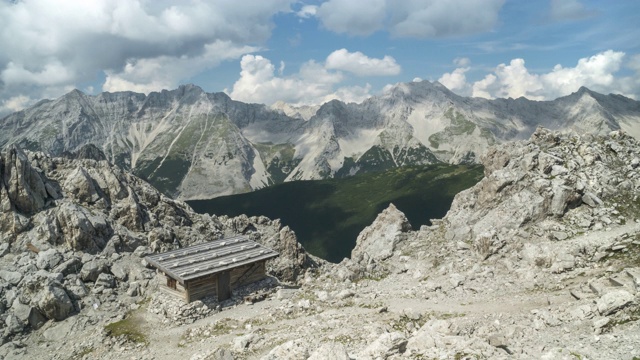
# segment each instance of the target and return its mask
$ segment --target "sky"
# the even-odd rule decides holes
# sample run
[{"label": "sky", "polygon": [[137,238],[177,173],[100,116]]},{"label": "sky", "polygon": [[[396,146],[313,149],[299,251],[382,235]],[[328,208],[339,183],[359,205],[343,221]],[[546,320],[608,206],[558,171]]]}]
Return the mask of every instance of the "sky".
[{"label": "sky", "polygon": [[457,94],[489,98],[524,97],[534,100],[550,100],[576,92],[581,85],[605,94],[616,93],[640,100],[640,0],[583,0],[277,0],[0,0],[0,115],[20,110],[42,99],[56,98],[76,88],[88,94],[122,91],[149,92],[176,88],[181,84],[194,83],[208,92],[225,92],[234,99],[246,102],[271,104],[282,101],[295,105],[315,105],[334,99],[355,103],[383,93],[396,83],[426,80],[439,81]]}]

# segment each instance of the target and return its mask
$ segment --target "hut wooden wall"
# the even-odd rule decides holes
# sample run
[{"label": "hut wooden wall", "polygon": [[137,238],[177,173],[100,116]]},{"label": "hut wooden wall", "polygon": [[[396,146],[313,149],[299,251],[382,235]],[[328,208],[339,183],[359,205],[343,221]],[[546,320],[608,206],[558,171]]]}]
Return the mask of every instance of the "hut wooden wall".
[{"label": "hut wooden wall", "polygon": [[[175,289],[168,286],[166,283],[160,286],[160,290],[173,296],[176,296],[185,300],[187,300],[187,293],[185,287],[181,284],[179,282],[175,281],[176,287]],[[166,279],[171,279],[170,277],[165,275]]]},{"label": "hut wooden wall", "polygon": [[264,279],[266,276],[266,269],[265,262],[264,261],[260,262],[247,265],[237,268],[233,269],[230,275],[231,285],[232,289]]},{"label": "hut wooden wall", "polygon": [[[169,288],[165,284],[161,286],[162,290],[172,295],[180,297],[189,302],[197,300],[210,296],[217,296],[217,284],[218,274],[214,274],[196,279],[185,281],[184,287],[178,282],[176,282],[176,289]],[[230,285],[232,290],[238,287],[264,279],[266,276],[266,270],[265,261],[255,263],[232,269],[230,275]]]},{"label": "hut wooden wall", "polygon": [[203,277],[187,281],[185,281],[186,294],[185,298],[187,302],[195,301],[208,296],[213,296],[217,295],[217,274],[214,274]]}]

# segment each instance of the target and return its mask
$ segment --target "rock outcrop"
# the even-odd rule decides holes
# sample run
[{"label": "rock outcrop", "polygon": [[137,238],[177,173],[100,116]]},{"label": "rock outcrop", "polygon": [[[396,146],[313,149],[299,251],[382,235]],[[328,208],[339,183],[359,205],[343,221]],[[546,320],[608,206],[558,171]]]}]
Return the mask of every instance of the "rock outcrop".
[{"label": "rock outcrop", "polygon": [[303,275],[306,269],[318,265],[297,241],[294,233],[279,222],[262,217],[248,217],[230,218],[196,214],[185,203],[168,198],[144,181],[109,163],[97,148],[91,147],[76,154],[67,154],[67,158],[55,158],[36,152],[26,152],[13,145],[0,158],[0,244],[3,248],[0,258],[0,293],[4,294],[0,314],[0,326],[6,339],[21,335],[23,330],[40,328],[47,320],[61,321],[89,306],[107,301],[117,294],[127,297],[143,296],[154,272],[145,268],[141,258],[150,253],[162,251],[239,233],[243,233],[281,253],[281,257],[267,264],[269,272],[284,281],[294,283]]},{"label": "rock outcrop", "polygon": [[[177,352],[190,359],[508,359],[625,359],[636,355],[640,345],[640,208],[638,201],[638,143],[620,131],[597,137],[563,134],[540,129],[528,140],[493,148],[485,161],[486,178],[469,190],[459,194],[447,216],[413,231],[400,211],[390,204],[359,236],[352,258],[304,272],[304,267],[313,262],[295,240],[292,230],[264,217],[222,217],[194,215],[188,208],[124,180],[122,189],[138,189],[118,199],[75,204],[106,218],[113,233],[99,253],[73,251],[54,220],[61,198],[31,216],[21,215],[28,225],[41,215],[38,226],[27,225],[11,243],[11,252],[0,249],[0,326],[6,343],[0,346],[0,356],[7,358],[52,358],[168,359]],[[215,230],[222,234],[244,233],[281,252],[281,258],[269,265],[269,272],[296,279],[296,284],[275,283],[270,279],[225,303],[199,301],[185,304],[153,289],[153,273],[140,264],[146,254]],[[54,239],[55,244],[18,253],[24,233]],[[106,326],[138,324],[142,340],[104,332]],[[115,212],[110,209],[126,201],[137,206],[135,212]],[[141,227],[127,220],[128,227],[112,220],[137,218]],[[70,311],[82,313],[58,322]],[[87,174],[96,179],[91,166],[84,165]],[[43,169],[45,182],[53,178]],[[131,301],[147,297],[148,303]],[[24,329],[37,329],[26,336]],[[132,252],[121,249],[137,246]]]},{"label": "rock outcrop", "polygon": [[[603,205],[603,199],[608,199],[613,203],[633,199],[635,191],[640,187],[640,171],[633,164],[638,162],[637,157],[638,141],[622,132],[613,132],[606,137],[580,136],[574,133],[562,134],[539,128],[528,141],[506,144],[492,149],[482,158],[486,177],[475,186],[457,195],[445,219],[447,226],[446,239],[453,241],[469,242],[479,247],[483,238],[492,237],[501,242],[514,237],[522,229],[563,239],[585,230],[606,228],[611,222],[619,220],[617,210]],[[570,209],[577,209],[569,214]]]},{"label": "rock outcrop", "polygon": [[366,264],[371,261],[379,261],[384,260],[392,256],[398,244],[407,239],[407,234],[411,229],[411,225],[405,215],[392,204],[391,204],[378,215],[372,224],[364,229],[358,236],[355,247],[352,251],[351,259],[357,263]]}]

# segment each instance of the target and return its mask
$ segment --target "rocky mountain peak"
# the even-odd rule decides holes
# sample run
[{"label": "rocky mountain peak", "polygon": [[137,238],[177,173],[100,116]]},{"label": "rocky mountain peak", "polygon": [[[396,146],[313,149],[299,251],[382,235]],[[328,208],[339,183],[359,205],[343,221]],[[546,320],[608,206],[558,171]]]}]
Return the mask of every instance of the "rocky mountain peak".
[{"label": "rocky mountain peak", "polygon": [[57,156],[65,152],[74,152],[87,144],[93,144],[104,152],[110,161],[143,177],[167,195],[182,199],[202,199],[254,190],[277,182],[301,179],[320,179],[405,165],[418,165],[440,161],[458,164],[476,162],[491,145],[515,139],[528,138],[538,126],[559,130],[571,130],[583,134],[602,134],[621,129],[634,136],[640,136],[640,106],[638,102],[621,96],[603,95],[583,89],[585,96],[574,94],[552,101],[531,101],[523,98],[490,100],[457,96],[437,82],[422,81],[397,84],[384,94],[370,98],[360,104],[331,101],[318,108],[273,108],[258,104],[247,104],[233,100],[223,93],[209,94],[192,84],[147,95],[129,92],[105,93],[94,96],[73,92],[55,101],[41,103],[5,118],[0,123],[0,146],[18,142],[24,149],[44,151]]}]

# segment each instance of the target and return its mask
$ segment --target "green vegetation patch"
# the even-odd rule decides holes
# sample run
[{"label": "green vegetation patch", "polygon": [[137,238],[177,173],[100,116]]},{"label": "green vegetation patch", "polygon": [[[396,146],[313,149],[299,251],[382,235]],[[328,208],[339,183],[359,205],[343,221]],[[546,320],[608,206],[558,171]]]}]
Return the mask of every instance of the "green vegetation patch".
[{"label": "green vegetation patch", "polygon": [[428,139],[432,148],[439,148],[440,144],[445,143],[451,136],[471,135],[476,128],[476,124],[466,119],[463,115],[458,112],[454,112],[453,108],[450,108],[445,112],[444,117],[450,120],[450,124],[442,131],[431,135]]},{"label": "green vegetation patch", "polygon": [[129,314],[122,320],[108,324],[104,327],[108,336],[117,338],[124,337],[128,341],[135,343],[148,344],[148,340],[146,335],[143,330],[142,323],[142,319],[135,312]]},{"label": "green vegetation patch", "polygon": [[290,144],[259,143],[254,145],[256,149],[265,163],[267,170],[274,184],[282,183],[295,167],[300,163],[301,159],[294,158],[295,152],[295,148]]},{"label": "green vegetation patch", "polygon": [[443,217],[449,209],[455,194],[476,184],[483,177],[483,168],[477,165],[462,165],[437,164],[431,165],[394,168],[384,172],[365,173],[342,179],[288,182],[249,193],[221,197],[208,200],[196,200],[187,202],[196,212],[220,215],[237,216],[243,214],[250,216],[264,215],[273,219],[279,219],[295,231],[298,239],[309,252],[332,262],[338,262],[350,255],[358,235],[364,228],[372,223],[378,214],[392,203],[407,216],[414,229],[430,224],[430,219]]}]

